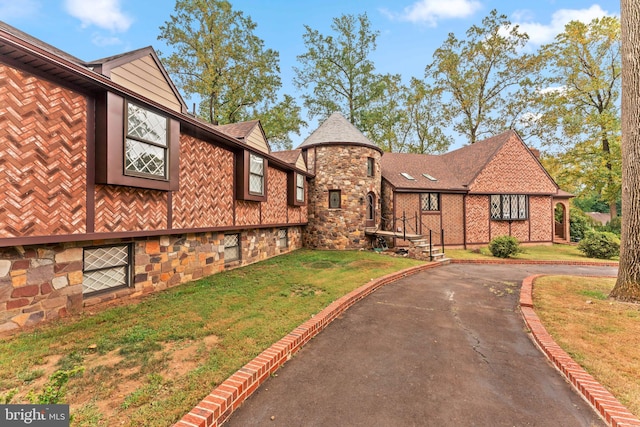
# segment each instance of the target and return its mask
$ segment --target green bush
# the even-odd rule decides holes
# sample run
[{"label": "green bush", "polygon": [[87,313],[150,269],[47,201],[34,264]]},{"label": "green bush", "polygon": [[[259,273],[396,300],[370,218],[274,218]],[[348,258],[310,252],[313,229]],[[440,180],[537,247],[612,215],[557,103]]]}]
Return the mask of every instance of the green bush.
[{"label": "green bush", "polygon": [[614,218],[613,218],[604,226],[600,227],[599,231],[605,231],[613,233],[620,237],[621,233],[621,218],[622,217],[618,216]]},{"label": "green bush", "polygon": [[593,229],[593,220],[582,211],[573,207],[570,211],[570,235],[572,241],[579,241],[583,239],[587,233]]},{"label": "green bush", "polygon": [[588,257],[602,259],[609,259],[619,255],[620,247],[620,240],[616,235],[610,232],[600,232],[594,231],[588,233],[584,239],[578,244],[578,249]]},{"label": "green bush", "polygon": [[488,247],[490,251],[494,257],[507,258],[510,256],[518,254],[521,250],[517,239],[511,236],[505,236],[500,236],[495,238],[489,243]]}]

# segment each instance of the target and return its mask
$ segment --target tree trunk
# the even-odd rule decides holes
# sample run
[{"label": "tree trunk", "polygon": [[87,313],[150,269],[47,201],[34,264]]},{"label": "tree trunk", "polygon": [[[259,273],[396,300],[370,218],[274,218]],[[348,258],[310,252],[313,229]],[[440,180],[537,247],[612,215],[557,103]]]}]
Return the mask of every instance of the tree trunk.
[{"label": "tree trunk", "polygon": [[622,79],[622,118],[621,122],[622,130],[622,227],[620,260],[618,276],[616,284],[610,295],[619,300],[640,302],[640,136],[639,132],[640,126],[640,3],[636,0],[621,0]]}]

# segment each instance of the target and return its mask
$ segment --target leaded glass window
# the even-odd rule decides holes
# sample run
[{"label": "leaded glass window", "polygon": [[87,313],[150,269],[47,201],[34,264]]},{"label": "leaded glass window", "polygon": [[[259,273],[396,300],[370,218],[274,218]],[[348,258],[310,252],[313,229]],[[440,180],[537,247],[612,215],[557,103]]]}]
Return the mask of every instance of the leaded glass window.
[{"label": "leaded glass window", "polygon": [[239,234],[224,234],[224,261],[227,262],[238,260],[240,259],[240,241]]},{"label": "leaded glass window", "polygon": [[97,292],[128,286],[129,282],[130,266],[130,254],[129,245],[122,245],[118,246],[113,246],[84,249],[83,274],[83,294],[91,294]]},{"label": "leaded glass window", "polygon": [[250,166],[249,181],[249,192],[254,194],[264,195],[264,159],[259,156],[254,154],[250,154],[249,159]]},{"label": "leaded glass window", "polygon": [[278,237],[281,249],[289,247],[288,246],[288,240],[287,229],[279,229],[278,232]]},{"label": "leaded glass window", "polygon": [[304,187],[305,179],[304,175],[298,174],[296,174],[296,201],[300,202],[304,202],[305,197],[304,192]]},{"label": "leaded glass window", "polygon": [[127,124],[125,144],[125,170],[127,174],[167,179],[168,145],[167,118],[132,103],[127,103]]},{"label": "leaded glass window", "polygon": [[341,191],[339,190],[329,190],[329,208],[332,209],[337,209],[341,207]]},{"label": "leaded glass window", "polygon": [[523,220],[528,218],[528,196],[524,195],[490,195],[490,209],[491,219],[496,220]]},{"label": "leaded glass window", "polygon": [[439,193],[422,193],[421,196],[421,201],[422,211],[439,211]]}]

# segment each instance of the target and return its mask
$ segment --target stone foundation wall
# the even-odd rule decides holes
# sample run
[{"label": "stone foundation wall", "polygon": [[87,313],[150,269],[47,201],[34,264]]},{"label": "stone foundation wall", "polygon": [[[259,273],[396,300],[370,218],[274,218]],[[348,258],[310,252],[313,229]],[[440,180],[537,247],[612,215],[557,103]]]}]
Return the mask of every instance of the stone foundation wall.
[{"label": "stone foundation wall", "polygon": [[[289,227],[287,233],[287,247],[281,247],[277,228],[255,229],[240,231],[241,255],[239,260],[225,263],[224,256],[224,234],[233,233],[206,233],[153,237],[144,239],[116,240],[33,246],[0,248],[0,333],[15,330],[58,318],[67,314],[82,311],[84,307],[122,298],[134,298],[194,280],[229,269],[270,258],[302,247],[301,227]],[[131,281],[128,287],[87,295],[83,295],[83,248],[114,244],[132,244]]]}]

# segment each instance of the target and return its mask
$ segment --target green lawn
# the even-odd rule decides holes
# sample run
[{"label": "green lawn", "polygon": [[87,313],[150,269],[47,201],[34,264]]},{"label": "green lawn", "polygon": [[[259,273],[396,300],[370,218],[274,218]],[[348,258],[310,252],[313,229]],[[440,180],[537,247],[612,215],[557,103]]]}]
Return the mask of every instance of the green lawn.
[{"label": "green lawn", "polygon": [[534,287],[534,307],[543,324],[554,339],[571,357],[621,401],[631,412],[640,418],[640,305],[618,302],[607,297],[615,284],[615,278],[572,277],[566,276],[546,276],[536,280]]},{"label": "green lawn", "polygon": [[101,309],[37,328],[33,331],[0,341],[0,403],[70,403],[74,426],[166,426],[175,422],[220,383],[265,349],[336,299],[377,277],[423,263],[411,259],[381,255],[366,251],[299,251],[189,283],[149,296],[136,303]]},{"label": "green lawn", "polygon": [[[604,262],[617,261],[618,257],[608,260],[604,260],[586,257],[583,253],[579,251],[575,245],[559,244],[551,245],[521,246],[523,252],[509,259],[532,260],[547,260],[570,261],[585,261]],[[445,253],[448,258],[457,259],[498,259],[493,257],[487,247],[473,250],[455,249],[445,249]]]}]

